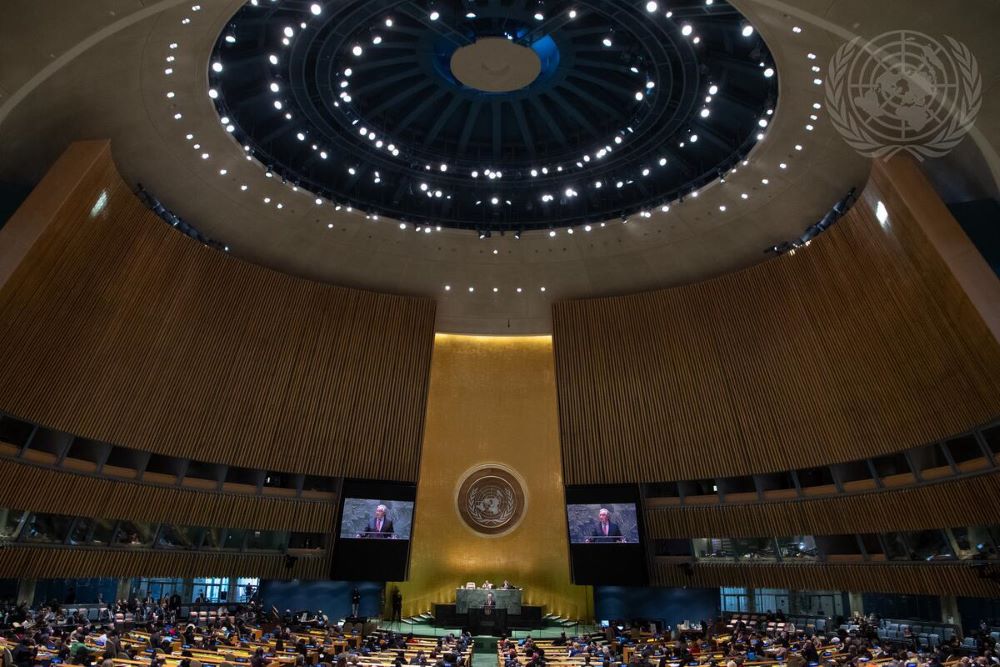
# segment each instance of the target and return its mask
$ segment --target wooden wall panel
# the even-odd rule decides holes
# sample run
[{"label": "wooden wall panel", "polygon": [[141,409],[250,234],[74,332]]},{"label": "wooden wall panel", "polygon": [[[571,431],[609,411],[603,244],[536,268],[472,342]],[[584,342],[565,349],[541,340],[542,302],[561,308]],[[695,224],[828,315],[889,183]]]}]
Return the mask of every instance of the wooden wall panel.
[{"label": "wooden wall panel", "polygon": [[[436,308],[430,299],[395,296],[314,283],[253,265],[203,246],[173,230],[140,203],[117,174],[108,143],[91,142],[101,157],[0,291],[0,410],[71,433],[151,451],[260,469],[412,481],[416,479]],[[105,208],[94,206],[106,194]]]},{"label": "wooden wall panel", "polygon": [[143,522],[167,522],[177,525],[244,528],[301,532],[329,533],[333,531],[336,503],[329,501],[315,501],[274,498],[167,487],[128,481],[103,479],[49,469],[0,459],[0,506],[23,510],[97,518],[133,520]]},{"label": "wooden wall panel", "polygon": [[980,577],[975,566],[968,564],[827,564],[801,565],[777,564],[698,564],[688,567],[656,559],[651,569],[651,580],[654,585],[674,587],[678,586],[701,587],[734,586],[757,588],[780,588],[794,590],[829,590],[979,597],[994,597],[1000,594],[1000,584]]},{"label": "wooden wall panel", "polygon": [[716,506],[646,508],[646,525],[651,538],[753,537],[861,533],[920,530],[947,527],[995,524],[1000,516],[1000,473],[995,472],[973,477],[904,489],[867,492],[837,497]]},{"label": "wooden wall panel", "polygon": [[52,547],[24,547],[18,546],[0,550],[0,577],[18,578],[143,577],[176,577],[181,578],[243,576],[267,579],[323,579],[329,576],[329,556],[300,557],[291,569],[287,567],[284,555],[263,555],[194,553],[159,551],[103,550],[99,549]]},{"label": "wooden wall panel", "polygon": [[903,207],[891,211],[892,225],[881,227],[870,205],[860,201],[840,222],[797,254],[777,257],[743,271],[695,285],[621,297],[561,302],[552,309],[565,478],[569,484],[677,480],[777,471],[854,460],[922,444],[988,421],[1000,414],[1000,347],[967,297]]}]

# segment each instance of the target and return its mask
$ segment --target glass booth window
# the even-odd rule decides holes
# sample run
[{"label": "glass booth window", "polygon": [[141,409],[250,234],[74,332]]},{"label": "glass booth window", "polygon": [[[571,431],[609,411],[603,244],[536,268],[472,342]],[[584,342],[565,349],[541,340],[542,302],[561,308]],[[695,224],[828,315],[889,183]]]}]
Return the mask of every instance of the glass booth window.
[{"label": "glass booth window", "polygon": [[27,513],[21,511],[4,508],[0,510],[0,539],[13,540],[17,538]]},{"label": "glass booth window", "polygon": [[53,543],[62,543],[66,541],[74,518],[68,516],[36,513],[29,517],[26,525],[24,539],[30,542]]},{"label": "glass booth window", "polygon": [[771,538],[741,538],[732,540],[733,550],[738,560],[773,561],[778,560],[775,548],[775,541]]},{"label": "glass booth window", "polygon": [[116,544],[125,546],[140,547],[151,547],[153,542],[154,534],[154,526],[147,524],[128,521],[122,521],[115,538]]},{"label": "glass booth window", "polygon": [[178,549],[193,549],[197,547],[201,537],[201,530],[197,528],[181,526],[163,525],[157,539],[157,548]]},{"label": "glass booth window", "polygon": [[694,555],[696,560],[733,560],[735,557],[731,541],[727,539],[715,538],[697,538],[692,540]]},{"label": "glass booth window", "polygon": [[955,558],[943,529],[910,532],[908,536],[908,540],[918,560],[947,560]]},{"label": "glass booth window", "polygon": [[229,588],[229,578],[195,578],[192,591],[193,600],[197,601],[200,597],[202,603],[215,603],[227,601]]},{"label": "glass booth window", "polygon": [[246,547],[248,550],[263,551],[279,551],[284,549],[288,546],[289,533],[280,531],[247,531],[247,540]]},{"label": "glass booth window", "polygon": [[783,560],[817,560],[819,555],[815,540],[813,536],[792,536],[790,537],[782,537],[776,538],[779,556]]}]

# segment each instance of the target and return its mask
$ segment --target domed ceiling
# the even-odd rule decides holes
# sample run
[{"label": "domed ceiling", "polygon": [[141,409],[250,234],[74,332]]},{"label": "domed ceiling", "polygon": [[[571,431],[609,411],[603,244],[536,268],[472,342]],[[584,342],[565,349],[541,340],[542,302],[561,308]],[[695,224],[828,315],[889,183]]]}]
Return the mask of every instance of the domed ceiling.
[{"label": "domed ceiling", "polygon": [[[646,0],[598,0],[488,3],[276,0],[122,0],[47,3],[11,0],[0,35],[0,180],[32,186],[73,140],[108,137],[120,171],[130,185],[141,184],[190,225],[238,258],[309,279],[387,292],[427,296],[436,300],[439,331],[467,333],[547,333],[553,301],[643,291],[700,281],[768,259],[770,246],[799,236],[852,187],[866,183],[869,163],[845,143],[828,120],[823,84],[832,55],[847,40],[905,27],[960,39],[979,57],[984,82],[983,109],[967,145],[1000,144],[1000,62],[991,57],[1000,11],[992,0],[969,0],[965,13],[934,0],[662,0],[649,12]],[[738,155],[740,164],[718,175]]]},{"label": "domed ceiling", "polygon": [[209,74],[212,98],[238,142],[273,175],[341,205],[420,224],[478,230],[483,235],[560,227],[627,216],[669,204],[717,179],[744,160],[768,123],[777,99],[777,78],[769,50],[748,20],[724,0],[660,4],[652,0],[361,0],[335,3],[269,2],[249,2],[231,18],[217,41]]}]

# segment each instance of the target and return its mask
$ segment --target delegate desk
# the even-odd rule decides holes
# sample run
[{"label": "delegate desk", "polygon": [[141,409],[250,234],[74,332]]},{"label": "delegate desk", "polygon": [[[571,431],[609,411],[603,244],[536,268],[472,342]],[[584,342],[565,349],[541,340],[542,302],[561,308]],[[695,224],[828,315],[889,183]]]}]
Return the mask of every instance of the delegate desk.
[{"label": "delegate desk", "polygon": [[461,614],[469,613],[470,609],[481,609],[485,604],[488,593],[493,593],[496,604],[496,609],[501,609],[506,611],[508,615],[520,615],[522,604],[522,589],[493,589],[493,590],[461,588],[456,590],[456,613]]}]

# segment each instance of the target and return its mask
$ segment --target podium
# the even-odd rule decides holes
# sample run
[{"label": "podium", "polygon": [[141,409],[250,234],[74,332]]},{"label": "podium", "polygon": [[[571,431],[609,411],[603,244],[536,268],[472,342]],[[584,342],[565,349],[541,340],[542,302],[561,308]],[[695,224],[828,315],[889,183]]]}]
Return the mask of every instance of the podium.
[{"label": "podium", "polygon": [[496,636],[508,634],[507,613],[506,609],[498,607],[472,607],[468,609],[469,625],[470,632],[474,635],[492,635]]},{"label": "podium", "polygon": [[482,608],[485,604],[488,594],[493,594],[497,609],[501,608],[513,615],[518,615],[522,613],[522,589],[493,589],[489,590],[460,588],[456,590],[456,602],[457,612],[461,614],[469,613],[475,608]]}]

